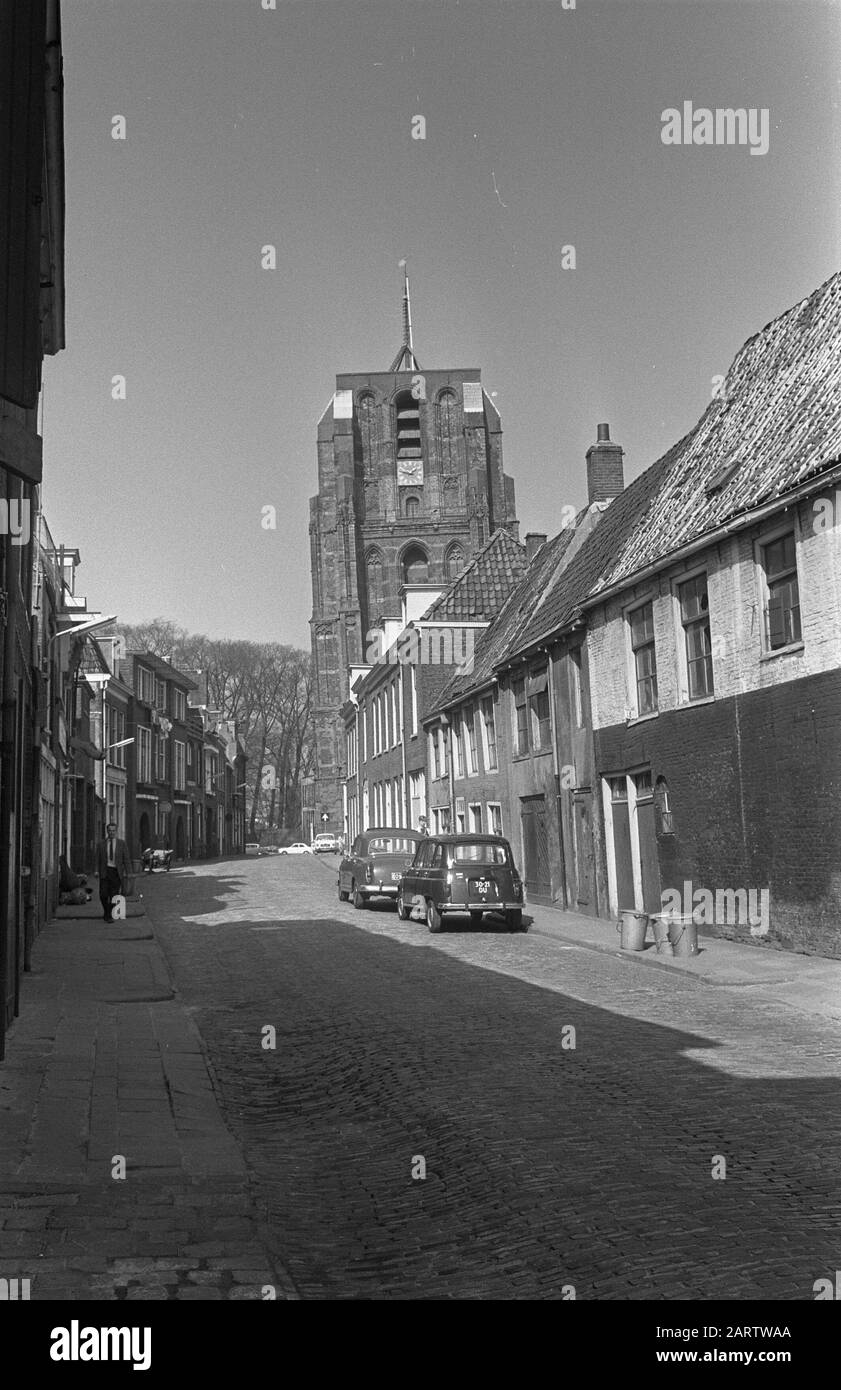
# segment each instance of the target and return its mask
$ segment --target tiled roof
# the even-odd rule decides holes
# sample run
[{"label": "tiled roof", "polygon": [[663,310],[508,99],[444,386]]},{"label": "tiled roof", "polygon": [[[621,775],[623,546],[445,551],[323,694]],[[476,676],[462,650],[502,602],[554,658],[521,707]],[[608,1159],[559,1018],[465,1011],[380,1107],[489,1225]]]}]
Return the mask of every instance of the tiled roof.
[{"label": "tiled roof", "polygon": [[568,527],[542,546],[494,621],[482,636],[474,653],[473,669],[469,674],[455,675],[442,692],[437,704],[440,708],[490,680],[497,665],[514,645],[550,587],[552,579],[562,565],[565,554],[575,534],[575,527]]},{"label": "tiled roof", "polygon": [[423,615],[421,621],[450,622],[488,622],[494,618],[526,570],[526,550],[506,529],[496,531]]},{"label": "tiled roof", "polygon": [[[801,302],[781,315],[743,345],[727,373],[721,399],[714,399],[696,426],[681,443],[661,486],[656,508],[628,533],[595,587],[598,591],[618,582],[718,527],[725,521],[785,494],[841,457],[841,271]],[[739,466],[722,488],[707,495],[705,488],[715,471],[738,460]]]},{"label": "tiled roof", "polygon": [[[724,382],[723,400],[715,399],[695,427],[618,496],[567,566],[559,565],[548,575],[540,558],[568,534],[563,531],[541,551],[521,586],[478,645],[472,675],[454,678],[443,693],[441,703],[451,702],[490,679],[498,669],[575,620],[587,600],[703,536],[726,521],[784,494],[841,459],[841,272],[748,341],[736,356]],[[738,459],[740,464],[720,489],[706,493],[712,475]]]}]

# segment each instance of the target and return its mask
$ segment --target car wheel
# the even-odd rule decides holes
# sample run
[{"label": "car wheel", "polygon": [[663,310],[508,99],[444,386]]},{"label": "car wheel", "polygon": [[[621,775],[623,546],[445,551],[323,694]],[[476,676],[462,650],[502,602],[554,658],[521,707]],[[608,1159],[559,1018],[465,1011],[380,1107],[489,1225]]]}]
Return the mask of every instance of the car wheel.
[{"label": "car wheel", "polygon": [[438,933],[442,931],[444,925],[442,915],[433,901],[430,899],[427,900],[427,912],[426,917],[428,929],[431,933]]},{"label": "car wheel", "polygon": [[352,887],[352,899],[354,908],[358,910],[364,909],[366,906],[366,900],[354,883]]},{"label": "car wheel", "polygon": [[398,918],[402,921],[409,920],[410,914],[405,905],[402,895],[402,890],[399,890],[397,897],[397,912]]},{"label": "car wheel", "polygon": [[506,914],[506,921],[510,932],[518,932],[523,930],[523,915],[521,909],[510,910]]},{"label": "car wheel", "polygon": [[349,893],[341,888],[340,882],[339,884],[338,889],[338,895],[339,901],[343,902],[347,902],[349,897]]}]

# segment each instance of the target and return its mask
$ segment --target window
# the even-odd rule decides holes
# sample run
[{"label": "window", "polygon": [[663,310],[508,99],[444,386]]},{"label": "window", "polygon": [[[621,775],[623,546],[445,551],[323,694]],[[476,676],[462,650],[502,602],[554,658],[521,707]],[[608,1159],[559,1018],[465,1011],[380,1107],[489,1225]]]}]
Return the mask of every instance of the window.
[{"label": "window", "polygon": [[445,729],[441,728],[439,731],[439,736],[441,747],[441,754],[442,776],[447,777],[449,773],[448,742],[447,734]]},{"label": "window", "polygon": [[453,721],[452,732],[453,770],[455,776],[460,778],[464,776],[464,761],[461,719]]},{"label": "window", "polygon": [[442,775],[441,770],[439,744],[439,731],[435,730],[429,734],[430,763],[432,767],[433,779],[439,779]]},{"label": "window", "polygon": [[707,581],[707,575],[700,575],[679,585],[678,594],[684,637],[688,696],[690,701],[705,698],[713,694],[713,676]]},{"label": "window", "polygon": [[455,808],[456,834],[465,834],[465,803],[464,798],[457,798]]},{"label": "window", "polygon": [[627,781],[624,776],[608,778],[609,782],[612,803],[623,803],[628,801]]},{"label": "window", "polygon": [[472,706],[467,712],[465,718],[465,728],[466,740],[465,744],[467,771],[469,775],[475,775],[478,770],[476,738],[476,710]]},{"label": "window", "polygon": [[150,783],[152,779],[151,770],[151,730],[138,725],[137,730],[137,779],[143,783]]},{"label": "window", "polygon": [[184,722],[186,715],[186,695],[183,690],[173,687],[173,715],[175,719]]},{"label": "window", "polygon": [[151,672],[146,668],[142,666],[138,668],[138,681],[137,688],[140,701],[151,706],[154,696],[154,679]]},{"label": "window", "polygon": [[375,613],[383,598],[383,566],[382,557],[379,551],[375,549],[369,552],[366,558],[366,570],[368,605],[370,614]]},{"label": "window", "polygon": [[417,688],[417,677],[416,668],[414,662],[410,667],[411,714],[410,732],[412,736],[416,735],[418,730],[418,711]]},{"label": "window", "polygon": [[659,834],[664,835],[674,834],[673,814],[670,802],[669,790],[667,780],[661,775],[656,781],[654,789],[654,800],[659,826]]},{"label": "window", "polygon": [[402,565],[403,581],[408,584],[419,583],[426,583],[428,579],[428,558],[425,551],[419,545],[413,545],[404,554]]},{"label": "window", "polygon": [[481,833],[483,828],[482,821],[482,806],[478,803],[471,803],[469,807],[469,813],[470,829],[471,833]]},{"label": "window", "polygon": [[548,666],[530,674],[528,682],[528,699],[529,703],[531,747],[537,752],[551,746],[551,728],[550,699],[548,687]]},{"label": "window", "polygon": [[158,710],[166,712],[167,707],[166,690],[166,682],[155,680],[155,705]]},{"label": "window", "polygon": [[397,396],[394,403],[394,435],[396,439],[396,455],[398,464],[403,460],[422,459],[420,419],[420,402],[410,391],[404,391]]},{"label": "window", "polygon": [[503,834],[501,805],[498,803],[488,803],[487,809],[489,820],[489,828],[492,833],[500,836]]},{"label": "window", "polygon": [[392,746],[396,746],[401,740],[401,734],[398,706],[398,680],[393,683],[391,689],[391,709],[392,731]]},{"label": "window", "polygon": [[417,519],[419,512],[419,499],[415,496],[407,496],[405,503],[405,514],[408,519]]},{"label": "window", "polygon": [[522,756],[528,753],[529,749],[528,726],[528,710],[525,679],[521,679],[513,683],[513,690],[515,721],[515,751],[518,756]]},{"label": "window", "polygon": [[167,748],[165,739],[161,734],[157,734],[155,739],[156,745],[156,780],[161,781],[166,781],[166,769],[167,761],[166,756]]},{"label": "window", "polygon": [[464,567],[465,562],[463,548],[457,543],[450,546],[447,552],[445,562],[445,577],[448,582],[454,581]]},{"label": "window", "polygon": [[126,768],[126,746],[118,748],[111,746],[126,738],[126,716],[124,712],[106,706],[106,732],[105,745],[109,750],[108,755],[108,761],[111,765]]},{"label": "window", "polygon": [[452,846],[452,854],[454,863],[472,863],[504,865],[510,863],[506,846],[490,841],[476,843],[456,844]]},{"label": "window", "polygon": [[185,743],[175,740],[174,745],[174,786],[176,790],[184,790],[186,783],[186,752]]},{"label": "window", "polygon": [[794,532],[791,532],[762,546],[761,550],[766,589],[765,616],[765,638],[768,651],[773,651],[800,642],[802,637]]},{"label": "window", "polygon": [[482,699],[480,703],[480,714],[485,765],[486,770],[494,770],[498,767],[494,703],[492,695]]},{"label": "window", "polygon": [[630,613],[629,619],[635,678],[637,712],[639,716],[657,712],[657,681],[652,602],[648,602]]}]

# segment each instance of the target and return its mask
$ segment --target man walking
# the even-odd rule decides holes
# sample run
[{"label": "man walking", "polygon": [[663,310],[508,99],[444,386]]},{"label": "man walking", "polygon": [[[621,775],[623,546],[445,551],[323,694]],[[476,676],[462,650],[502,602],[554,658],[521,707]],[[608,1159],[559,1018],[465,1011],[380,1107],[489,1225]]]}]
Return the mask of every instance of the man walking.
[{"label": "man walking", "polygon": [[106,837],[98,847],[99,896],[102,903],[104,920],[112,923],[112,899],[118,895],[125,894],[131,872],[131,866],[125,841],[117,837],[117,824],[110,821],[106,827]]}]

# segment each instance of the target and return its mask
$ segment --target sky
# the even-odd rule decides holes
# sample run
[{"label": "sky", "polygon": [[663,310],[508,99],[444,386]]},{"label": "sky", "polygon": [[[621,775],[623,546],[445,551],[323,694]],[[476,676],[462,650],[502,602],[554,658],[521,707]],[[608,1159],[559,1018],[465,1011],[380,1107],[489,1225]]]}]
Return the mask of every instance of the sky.
[{"label": "sky", "polygon": [[[275,0],[124,0],[64,0],[67,348],[44,365],[44,509],[54,540],[81,551],[77,587],[92,608],[131,622],[164,616],[193,632],[308,647],[311,607],[307,500],[316,492],[316,426],[342,372],[387,370],[401,343],[402,258],[409,263],[415,352],[425,369],[478,366],[502,418],[505,468],[515,479],[520,531],[557,532],[566,508],[586,502],[585,452],[604,420],[625,451],[626,480],[637,476],[696,423],[741,343],[839,269],[841,238],[841,4],[832,0],[575,0],[449,0]],[[749,145],[663,144],[664,110],[701,107],[768,111],[768,152],[753,155]],[[277,247],[276,270],[260,265],[265,245]],[[114,377],[125,376],[125,399],[112,399]],[[115,116],[125,117],[125,140],[112,138]],[[266,507],[276,508],[276,530],[263,527]]]}]

